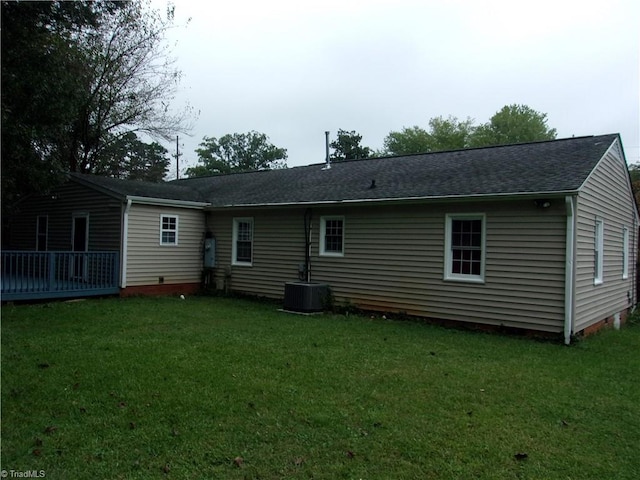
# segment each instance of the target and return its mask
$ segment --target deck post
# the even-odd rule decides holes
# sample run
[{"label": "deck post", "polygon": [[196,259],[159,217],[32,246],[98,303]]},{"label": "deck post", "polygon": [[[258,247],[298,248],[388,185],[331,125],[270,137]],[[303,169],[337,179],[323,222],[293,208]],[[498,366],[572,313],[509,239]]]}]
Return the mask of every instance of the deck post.
[{"label": "deck post", "polygon": [[52,290],[55,284],[56,259],[56,252],[49,252],[48,257],[48,281],[47,290],[50,291]]}]

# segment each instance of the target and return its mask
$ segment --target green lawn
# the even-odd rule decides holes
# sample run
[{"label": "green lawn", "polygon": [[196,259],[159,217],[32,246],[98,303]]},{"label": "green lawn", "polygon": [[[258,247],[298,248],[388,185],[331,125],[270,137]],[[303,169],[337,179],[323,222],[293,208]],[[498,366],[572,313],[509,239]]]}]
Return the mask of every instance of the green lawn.
[{"label": "green lawn", "polygon": [[526,339],[446,329],[414,322],[341,315],[299,316],[278,312],[276,305],[235,299],[192,297],[183,301],[176,298],[131,298],[2,307],[2,470],[44,470],[47,479],[77,478],[270,479],[282,478],[319,479],[640,479],[640,325],[602,332],[570,347]]}]

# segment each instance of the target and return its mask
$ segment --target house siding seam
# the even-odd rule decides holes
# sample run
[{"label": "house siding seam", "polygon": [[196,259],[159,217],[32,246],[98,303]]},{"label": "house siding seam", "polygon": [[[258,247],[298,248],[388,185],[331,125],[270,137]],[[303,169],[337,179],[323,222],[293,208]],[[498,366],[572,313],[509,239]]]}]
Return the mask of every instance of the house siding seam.
[{"label": "house siding seam", "polygon": [[[162,284],[192,284],[201,282],[202,266],[202,243],[204,236],[204,212],[195,209],[147,205],[132,203],[128,217],[128,227],[126,273],[127,287],[147,286],[161,284],[160,277],[162,277]],[[179,245],[160,245],[160,215],[174,215],[179,217]]]},{"label": "house siding seam", "polygon": [[[424,317],[499,325],[560,333],[564,323],[564,292],[566,217],[564,200],[554,200],[548,209],[535,208],[533,201],[511,201],[465,205],[427,204],[407,206],[318,207],[313,209],[311,263],[311,280],[330,284],[336,302],[352,304],[364,309],[401,312]],[[217,238],[218,253],[217,286],[244,293],[282,299],[285,282],[297,280],[299,265],[304,262],[304,208],[283,208],[239,211],[227,214],[219,210],[209,217],[209,226]],[[484,285],[443,280],[445,217],[448,213],[470,213],[486,213],[486,268]],[[254,258],[252,267],[231,266],[232,216],[254,216]],[[348,226],[345,232],[344,257],[319,256],[320,217],[325,215],[343,215]]]},{"label": "house siding seam", "polygon": [[[630,230],[630,245],[636,245],[637,235],[637,214],[628,179],[627,167],[617,148],[611,148],[599,163],[579,192],[577,206],[576,253],[576,299],[574,332],[579,332],[605,318],[625,310],[635,304],[635,268],[637,253],[637,248],[629,248],[629,277],[623,280],[623,226]],[[594,285],[595,266],[594,255],[595,227],[596,219],[601,219],[604,224],[604,247],[603,280],[602,284]]]}]

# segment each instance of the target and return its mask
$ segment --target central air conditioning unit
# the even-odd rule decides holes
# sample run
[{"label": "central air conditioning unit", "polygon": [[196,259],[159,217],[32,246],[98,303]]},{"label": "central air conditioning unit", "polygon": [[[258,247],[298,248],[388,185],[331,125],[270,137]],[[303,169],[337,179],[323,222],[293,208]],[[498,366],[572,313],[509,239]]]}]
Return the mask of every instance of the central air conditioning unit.
[{"label": "central air conditioning unit", "polygon": [[305,313],[310,313],[321,312],[329,306],[330,296],[329,286],[327,284],[304,282],[289,282],[285,284],[284,295],[284,310]]}]

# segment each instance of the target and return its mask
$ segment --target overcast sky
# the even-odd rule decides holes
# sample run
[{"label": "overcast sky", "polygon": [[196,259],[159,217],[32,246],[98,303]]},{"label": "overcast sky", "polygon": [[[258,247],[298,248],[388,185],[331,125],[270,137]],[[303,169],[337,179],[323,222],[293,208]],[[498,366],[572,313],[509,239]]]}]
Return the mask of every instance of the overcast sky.
[{"label": "overcast sky", "polygon": [[[363,136],[362,144],[376,150],[389,132],[412,126],[427,128],[430,117],[474,118],[476,124],[484,123],[506,104],[523,104],[548,115],[548,125],[557,129],[559,138],[620,132],[628,163],[640,162],[639,89],[640,2],[636,0],[614,0],[596,2],[588,0],[537,0],[533,2],[506,0],[371,0],[271,1],[247,0],[209,1],[175,0],[177,27],[170,32],[173,53],[183,74],[176,105],[191,104],[199,113],[190,137],[181,136],[181,168],[196,164],[195,150],[205,135],[218,138],[229,133],[243,133],[253,130],[266,134],[274,145],[287,149],[289,167],[322,162],[325,156],[325,131],[329,130],[333,141],[338,129],[354,130]],[[162,9],[167,0],[153,0]],[[165,144],[175,154],[175,145]]]}]

